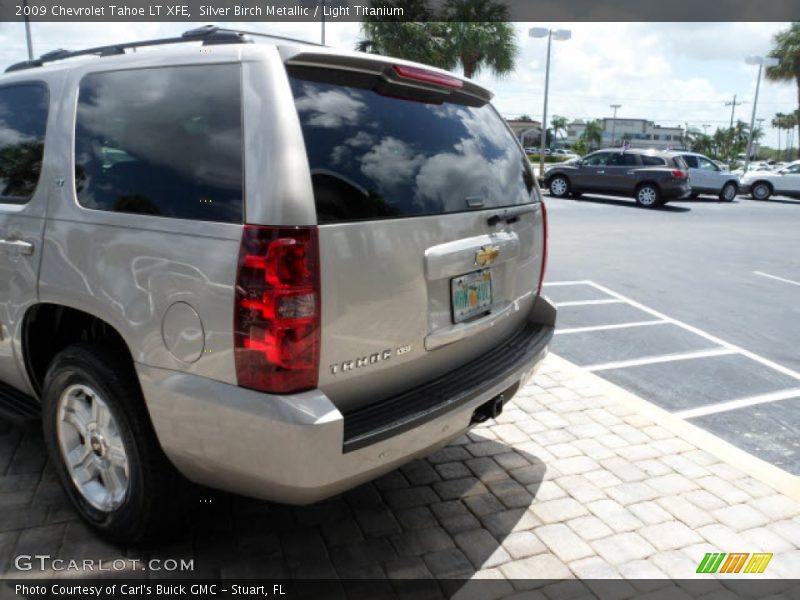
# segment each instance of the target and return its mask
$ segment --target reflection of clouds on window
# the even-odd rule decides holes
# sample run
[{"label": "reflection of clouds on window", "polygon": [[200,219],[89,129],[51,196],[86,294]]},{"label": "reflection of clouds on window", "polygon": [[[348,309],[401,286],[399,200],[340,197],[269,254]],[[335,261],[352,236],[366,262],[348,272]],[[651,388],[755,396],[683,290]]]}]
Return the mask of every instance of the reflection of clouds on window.
[{"label": "reflection of clouds on window", "polygon": [[331,153],[330,159],[333,164],[340,164],[348,161],[354,155],[350,148],[359,148],[368,147],[374,144],[374,140],[373,136],[363,131],[359,131],[357,134],[345,140],[344,144],[334,147]]},{"label": "reflection of clouds on window", "polygon": [[385,191],[412,180],[419,166],[424,163],[426,159],[423,155],[416,154],[408,144],[393,137],[387,137],[361,157],[361,171],[368,177],[377,183],[379,191]]},{"label": "reflection of clouds on window", "polygon": [[0,147],[8,146],[32,142],[36,140],[34,136],[25,135],[21,132],[10,127],[4,122],[0,124]]},{"label": "reflection of clouds on window", "polygon": [[487,206],[506,205],[510,200],[518,197],[521,168],[518,154],[509,149],[497,159],[487,161],[478,150],[478,142],[471,141],[460,144],[460,153],[441,153],[428,159],[420,169],[416,179],[416,198],[423,204],[435,203],[447,211],[466,210],[466,197],[478,195],[485,190],[487,194],[485,201]]},{"label": "reflection of clouds on window", "polygon": [[[108,141],[103,143],[134,157],[145,158],[151,163],[168,166],[204,184],[234,187],[239,185],[239,175],[231,165],[240,162],[240,137],[232,116],[219,109],[215,92],[205,81],[207,76],[202,69],[150,69],[147,74],[147,86],[142,85],[142,75],[126,72],[87,76],[81,84],[81,101],[78,108],[78,117],[83,130],[91,137]],[[212,148],[216,158],[213,165],[204,160],[208,148]],[[210,132],[207,125],[211,115],[217,120],[216,126]],[[100,159],[99,145],[94,144],[94,155]],[[182,160],[176,161],[175,156],[182,156]]]},{"label": "reflection of clouds on window", "polygon": [[[371,90],[291,77],[291,81],[312,171],[331,175],[315,178],[315,198],[321,222],[430,214],[470,210],[465,198],[476,196],[484,197],[484,209],[531,202],[532,177],[525,165],[526,159],[502,119],[490,105],[475,107],[451,103],[434,105],[382,95]],[[368,193],[356,193],[354,187],[340,185],[334,181],[353,182]]]},{"label": "reflection of clouds on window", "polygon": [[81,205],[97,209],[241,223],[242,203],[242,154],[240,72],[236,65],[214,65],[202,67],[172,67],[89,74],[81,80],[76,125],[76,189]]},{"label": "reflection of clouds on window", "polygon": [[508,146],[508,131],[503,127],[498,125],[498,117],[491,108],[477,109],[472,109],[454,105],[446,105],[434,108],[438,109],[432,112],[437,116],[449,119],[457,119],[469,135],[469,139],[477,140],[502,148]]},{"label": "reflection of clouds on window", "polygon": [[317,91],[310,86],[304,86],[304,95],[298,98],[295,103],[299,112],[311,112],[309,116],[305,117],[308,125],[325,128],[338,128],[345,124],[350,125],[357,123],[361,114],[366,107],[364,103],[356,99],[353,95],[341,90],[333,90],[321,92]]}]

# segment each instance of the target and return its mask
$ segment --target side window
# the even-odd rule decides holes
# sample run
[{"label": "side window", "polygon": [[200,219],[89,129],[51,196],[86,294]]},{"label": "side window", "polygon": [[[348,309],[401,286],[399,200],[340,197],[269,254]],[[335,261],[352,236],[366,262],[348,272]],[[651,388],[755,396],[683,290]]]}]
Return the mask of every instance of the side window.
[{"label": "side window", "polygon": [[666,166],[666,161],[662,158],[657,156],[645,155],[641,155],[642,164],[646,166]]},{"label": "side window", "polygon": [[610,166],[631,167],[639,165],[636,154],[630,153],[614,153],[610,154],[607,164]]},{"label": "side window", "polygon": [[700,168],[698,165],[698,157],[691,155],[682,155],[682,158],[689,168]]},{"label": "side window", "polygon": [[785,169],[785,173],[786,172],[790,174],[800,174],[800,164],[793,164],[795,165],[791,165]]},{"label": "side window", "polygon": [[585,166],[603,166],[608,164],[610,153],[606,152],[602,152],[591,155],[585,159]]},{"label": "side window", "polygon": [[48,112],[49,96],[47,89],[43,84],[22,84],[0,88],[0,202],[23,204],[33,195],[39,179],[43,159],[46,124]]},{"label": "side window", "polygon": [[91,209],[189,219],[241,223],[243,219],[243,176],[240,73],[238,65],[203,65],[134,70],[89,74],[81,81],[76,124],[75,163],[76,194],[80,205]]},{"label": "side window", "polygon": [[[697,157],[700,167],[700,169],[714,172],[719,171],[719,168],[710,160],[703,157]],[[683,158],[686,159],[686,157]]]}]

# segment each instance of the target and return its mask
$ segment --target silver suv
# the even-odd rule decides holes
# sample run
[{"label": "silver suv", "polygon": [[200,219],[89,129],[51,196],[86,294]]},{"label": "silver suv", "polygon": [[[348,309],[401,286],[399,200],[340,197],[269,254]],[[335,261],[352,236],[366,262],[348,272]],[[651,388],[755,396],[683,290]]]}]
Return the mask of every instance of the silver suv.
[{"label": "silver suv", "polygon": [[[307,504],[341,492],[444,445],[475,423],[495,417],[546,354],[554,329],[555,309],[540,293],[546,260],[546,213],[526,157],[483,88],[442,71],[402,61],[281,40],[255,45],[242,33],[207,27],[173,38],[71,52],[59,51],[10,67],[0,82],[0,398],[6,413],[41,417],[50,459],[71,501],[85,520],[112,539],[137,542],[161,530],[178,498],[174,486],[184,480],[284,503]],[[163,46],[148,52],[125,52],[146,45]]]}]

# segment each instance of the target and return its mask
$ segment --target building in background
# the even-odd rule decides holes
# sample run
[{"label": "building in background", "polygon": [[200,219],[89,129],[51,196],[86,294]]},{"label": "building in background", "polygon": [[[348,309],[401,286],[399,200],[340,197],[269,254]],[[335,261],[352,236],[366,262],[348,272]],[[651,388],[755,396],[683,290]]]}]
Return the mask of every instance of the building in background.
[{"label": "building in background", "polygon": [[541,122],[529,119],[507,119],[508,125],[524,147],[533,146],[538,146],[540,142],[541,128]]},{"label": "building in background", "polygon": [[[631,147],[640,148],[651,148],[659,150],[674,149],[683,149],[683,139],[684,131],[683,127],[665,127],[644,119],[619,118],[615,120],[610,118],[602,118],[600,122],[602,129],[602,142],[601,147],[610,147],[612,143],[612,129],[614,133],[614,146],[619,147],[627,141]],[[582,135],[586,126],[585,121],[579,119],[570,123],[567,128],[566,144],[573,145]]]}]

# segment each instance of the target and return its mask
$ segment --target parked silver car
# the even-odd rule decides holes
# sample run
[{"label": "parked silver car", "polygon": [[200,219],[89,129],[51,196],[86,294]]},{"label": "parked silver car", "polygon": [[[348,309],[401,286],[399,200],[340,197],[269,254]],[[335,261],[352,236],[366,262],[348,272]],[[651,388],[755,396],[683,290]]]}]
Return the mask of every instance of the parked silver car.
[{"label": "parked silver car", "polygon": [[[70,499],[85,520],[109,537],[133,542],[153,535],[169,518],[177,472],[195,482],[273,501],[306,504],[336,494],[444,445],[474,424],[496,416],[547,353],[557,313],[541,292],[547,254],[546,213],[526,156],[481,86],[445,72],[409,62],[285,41],[253,45],[244,34],[210,27],[180,37],[70,53],[59,51],[10,68],[0,81],[0,401],[7,414],[41,415],[50,459]],[[154,52],[125,53],[136,45],[165,45]]]},{"label": "parked silver car", "polygon": [[692,189],[692,198],[696,197],[702,194],[709,194],[717,196],[721,201],[732,202],[737,195],[739,188],[739,176],[721,167],[715,161],[699,153],[687,152],[680,152],[681,156],[689,168],[690,182]]}]

